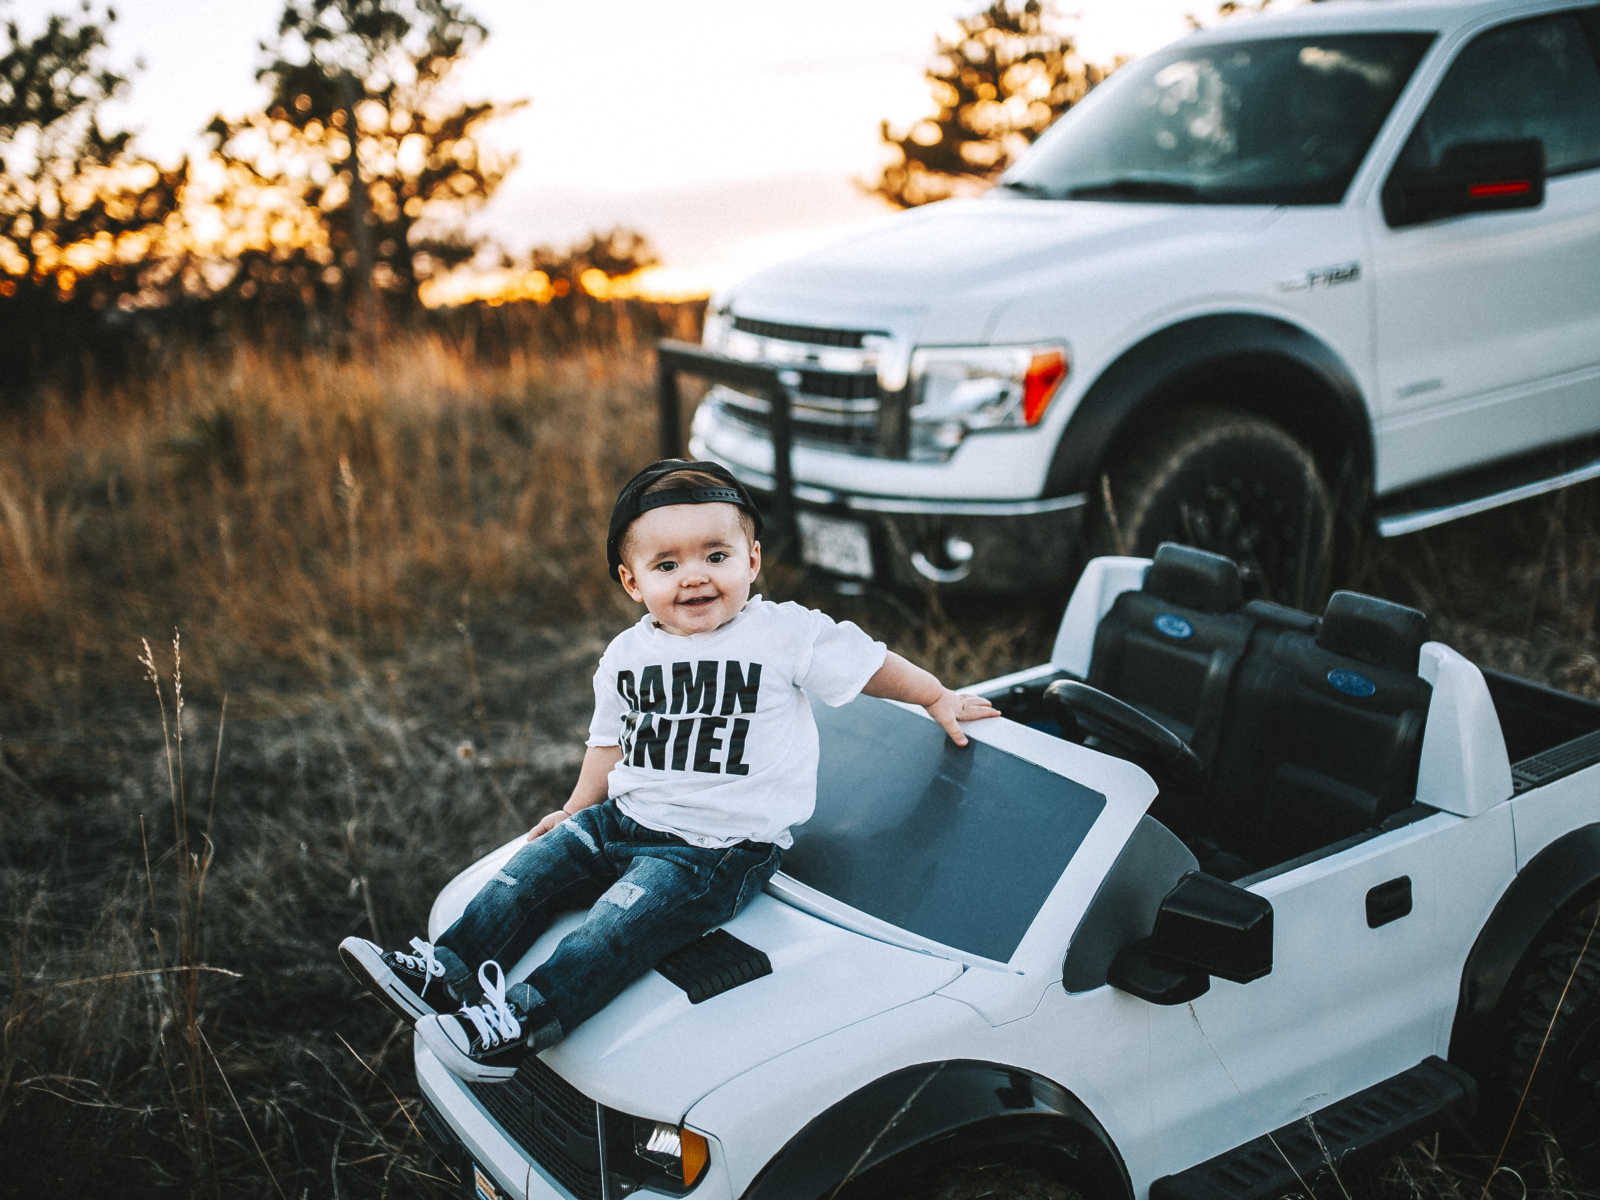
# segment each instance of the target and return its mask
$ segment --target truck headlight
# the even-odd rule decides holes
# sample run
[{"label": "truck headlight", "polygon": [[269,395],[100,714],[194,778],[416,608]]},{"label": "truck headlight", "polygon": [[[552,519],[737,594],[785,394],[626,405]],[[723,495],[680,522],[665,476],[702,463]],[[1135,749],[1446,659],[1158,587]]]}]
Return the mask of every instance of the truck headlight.
[{"label": "truck headlight", "polygon": [[968,434],[980,430],[1030,427],[1038,424],[1069,372],[1065,347],[1057,344],[980,347],[923,347],[912,351],[909,379],[912,458],[949,458]]},{"label": "truck headlight", "polygon": [[714,305],[707,308],[703,323],[701,343],[704,349],[716,352],[722,350],[727,337],[733,327],[733,318],[730,309],[725,305],[720,306]]}]

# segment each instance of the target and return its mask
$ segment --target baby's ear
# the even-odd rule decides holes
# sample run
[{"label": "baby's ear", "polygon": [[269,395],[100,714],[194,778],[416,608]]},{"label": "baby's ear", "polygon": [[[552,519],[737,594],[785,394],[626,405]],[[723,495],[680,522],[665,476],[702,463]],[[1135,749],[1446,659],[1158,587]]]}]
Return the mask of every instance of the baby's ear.
[{"label": "baby's ear", "polygon": [[637,580],[626,564],[618,564],[617,575],[621,586],[631,599],[637,602],[643,602],[642,590],[638,586]]}]

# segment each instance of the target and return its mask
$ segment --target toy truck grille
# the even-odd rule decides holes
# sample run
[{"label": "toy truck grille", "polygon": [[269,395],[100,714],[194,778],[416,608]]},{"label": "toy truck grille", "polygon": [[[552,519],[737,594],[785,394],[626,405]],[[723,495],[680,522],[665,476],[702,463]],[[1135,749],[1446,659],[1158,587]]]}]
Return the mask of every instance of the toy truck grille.
[{"label": "toy truck grille", "polygon": [[583,1095],[535,1056],[530,1056],[508,1082],[467,1084],[474,1096],[508,1135],[537,1163],[579,1200],[603,1200],[599,1108],[596,1102]]}]

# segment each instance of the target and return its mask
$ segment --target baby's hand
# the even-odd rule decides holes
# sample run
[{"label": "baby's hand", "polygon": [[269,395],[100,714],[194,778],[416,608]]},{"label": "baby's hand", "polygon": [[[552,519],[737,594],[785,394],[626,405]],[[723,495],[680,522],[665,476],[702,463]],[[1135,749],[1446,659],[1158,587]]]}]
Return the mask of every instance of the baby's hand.
[{"label": "baby's hand", "polygon": [[925,708],[947,733],[953,742],[959,746],[966,746],[969,740],[959,727],[959,722],[1000,716],[999,710],[987,699],[973,694],[955,692],[944,687],[939,698]]},{"label": "baby's hand", "polygon": [[557,810],[546,815],[531,829],[526,838],[530,842],[550,831],[567,818],[570,815],[563,810]]}]

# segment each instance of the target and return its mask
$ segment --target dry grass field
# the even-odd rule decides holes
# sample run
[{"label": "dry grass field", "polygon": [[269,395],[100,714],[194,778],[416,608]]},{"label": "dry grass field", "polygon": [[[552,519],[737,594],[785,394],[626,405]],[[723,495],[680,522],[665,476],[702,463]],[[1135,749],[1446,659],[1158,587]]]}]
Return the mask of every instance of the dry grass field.
[{"label": "dry grass field", "polygon": [[[74,402],[58,395],[0,421],[0,917],[7,960],[1,973],[0,1195],[446,1196],[451,1190],[421,1141],[406,1031],[355,992],[333,950],[349,932],[399,944],[422,929],[430,896],[458,869],[564,799],[581,753],[593,659],[632,610],[605,574],[600,534],[617,484],[654,453],[653,366],[647,343],[625,332],[614,347],[483,365],[438,335],[391,341],[371,361],[253,351],[177,355],[148,377]],[[1593,486],[1365,550],[1342,583],[1414,603],[1433,614],[1436,634],[1481,661],[1599,697],[1600,490]],[[1061,597],[950,612],[903,600],[833,598],[799,571],[775,564],[763,580],[765,593],[830,605],[957,682],[995,674],[1044,656]],[[1480,1197],[1488,1167],[1473,1151],[1428,1142],[1344,1188],[1347,1197]],[[1491,1196],[1577,1197],[1552,1142],[1520,1141]]]}]

